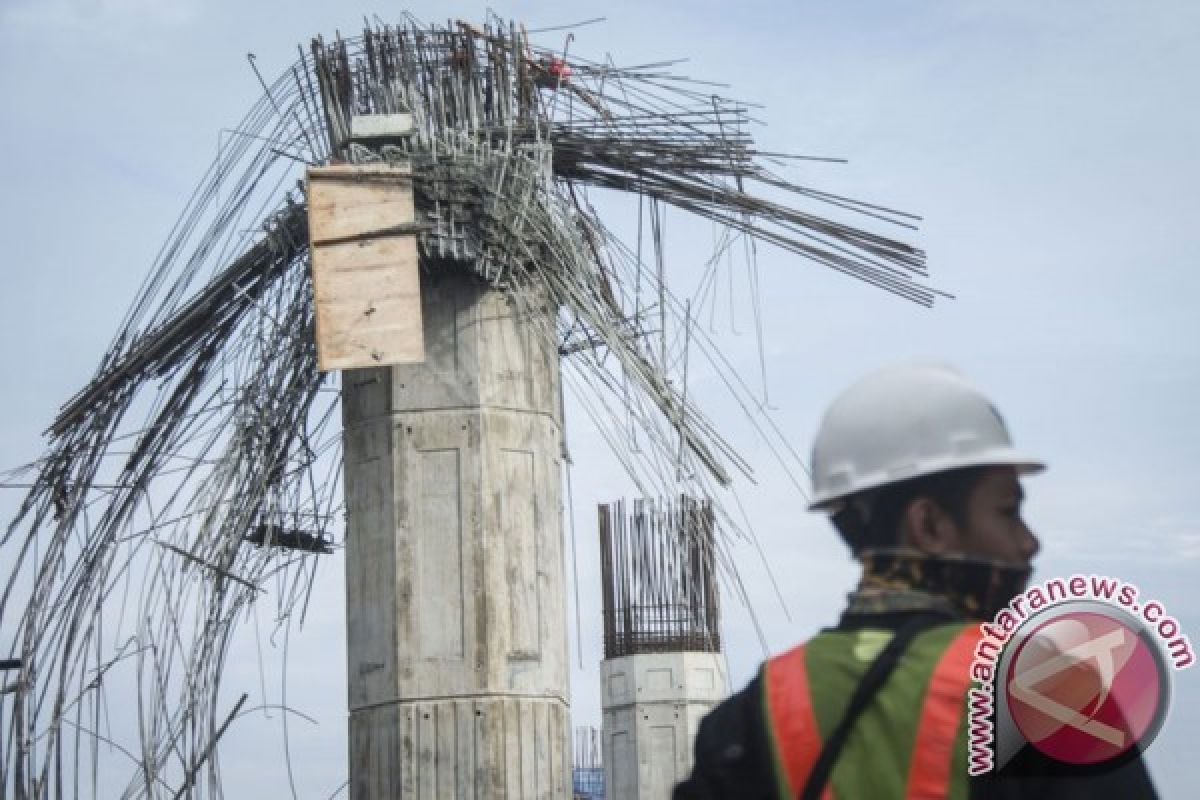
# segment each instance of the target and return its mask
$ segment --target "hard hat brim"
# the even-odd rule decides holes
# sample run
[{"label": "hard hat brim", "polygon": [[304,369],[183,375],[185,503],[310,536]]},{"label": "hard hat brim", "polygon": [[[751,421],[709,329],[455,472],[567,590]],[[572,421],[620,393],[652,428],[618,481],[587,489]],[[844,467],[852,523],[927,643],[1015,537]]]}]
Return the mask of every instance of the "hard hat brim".
[{"label": "hard hat brim", "polygon": [[945,463],[929,462],[915,469],[894,474],[882,474],[875,477],[858,481],[852,490],[813,497],[807,509],[813,512],[834,512],[842,501],[848,497],[881,488],[885,486],[931,475],[963,469],[993,466],[1012,466],[1021,475],[1035,474],[1046,470],[1046,464],[1038,459],[1014,452],[1002,453],[981,454],[978,458],[955,458],[945,459]]}]

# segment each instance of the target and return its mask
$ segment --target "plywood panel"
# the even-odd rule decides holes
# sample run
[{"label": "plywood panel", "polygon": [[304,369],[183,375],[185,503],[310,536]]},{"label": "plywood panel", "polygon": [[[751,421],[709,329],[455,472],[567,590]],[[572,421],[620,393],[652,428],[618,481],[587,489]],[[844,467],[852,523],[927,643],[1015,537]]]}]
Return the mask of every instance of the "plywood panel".
[{"label": "plywood panel", "polygon": [[410,225],[415,221],[410,168],[379,165],[338,165],[312,168],[307,170],[310,239],[313,243],[360,235],[366,232]]},{"label": "plywood panel", "polygon": [[308,172],[308,205],[319,368],[324,371],[423,362],[424,348],[416,238],[412,226],[415,218],[409,169],[371,165],[312,168]]}]

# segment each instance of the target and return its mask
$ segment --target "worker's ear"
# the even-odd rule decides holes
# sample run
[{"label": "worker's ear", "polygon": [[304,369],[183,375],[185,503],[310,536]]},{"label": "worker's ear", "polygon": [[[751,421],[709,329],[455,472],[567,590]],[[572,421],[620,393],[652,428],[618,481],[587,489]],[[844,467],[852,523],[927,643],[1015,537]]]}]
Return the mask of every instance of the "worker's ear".
[{"label": "worker's ear", "polygon": [[910,501],[901,519],[901,541],[908,546],[923,552],[938,555],[962,551],[962,532],[952,516],[933,500],[927,497],[917,497]]}]

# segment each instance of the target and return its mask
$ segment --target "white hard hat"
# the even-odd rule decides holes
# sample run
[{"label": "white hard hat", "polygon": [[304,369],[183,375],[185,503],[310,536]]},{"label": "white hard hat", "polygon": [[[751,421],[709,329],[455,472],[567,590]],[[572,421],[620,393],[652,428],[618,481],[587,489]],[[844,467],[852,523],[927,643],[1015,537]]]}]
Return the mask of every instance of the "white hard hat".
[{"label": "white hard hat", "polygon": [[945,366],[925,364],[889,367],[866,376],[842,393],[827,410],[814,443],[812,455],[813,495],[810,510],[836,510],[841,499],[863,491],[943,471],[974,466],[1009,465],[1024,473],[1044,470],[1044,463],[1014,450],[1005,423],[985,396],[955,371]]}]

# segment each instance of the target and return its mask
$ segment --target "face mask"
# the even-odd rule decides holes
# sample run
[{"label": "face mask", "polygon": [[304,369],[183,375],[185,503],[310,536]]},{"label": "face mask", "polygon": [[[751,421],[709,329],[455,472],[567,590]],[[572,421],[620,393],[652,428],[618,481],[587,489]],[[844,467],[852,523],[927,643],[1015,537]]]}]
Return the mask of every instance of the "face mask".
[{"label": "face mask", "polygon": [[878,549],[865,551],[860,557],[863,567],[863,576],[858,589],[851,597],[851,610],[884,611],[920,610],[924,608],[940,608],[974,619],[990,619],[1025,588],[1031,574],[1031,568],[960,556],[937,556],[906,549]]}]

